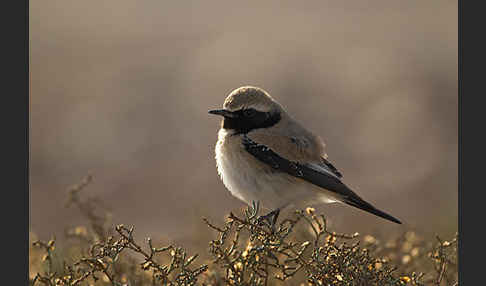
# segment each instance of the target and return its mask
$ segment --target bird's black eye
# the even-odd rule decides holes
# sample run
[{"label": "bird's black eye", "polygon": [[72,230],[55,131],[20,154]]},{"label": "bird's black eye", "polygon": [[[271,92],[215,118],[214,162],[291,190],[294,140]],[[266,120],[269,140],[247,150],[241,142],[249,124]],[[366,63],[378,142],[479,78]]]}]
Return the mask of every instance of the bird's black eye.
[{"label": "bird's black eye", "polygon": [[254,109],[245,109],[243,112],[244,116],[247,117],[252,117],[256,115],[256,110]]}]

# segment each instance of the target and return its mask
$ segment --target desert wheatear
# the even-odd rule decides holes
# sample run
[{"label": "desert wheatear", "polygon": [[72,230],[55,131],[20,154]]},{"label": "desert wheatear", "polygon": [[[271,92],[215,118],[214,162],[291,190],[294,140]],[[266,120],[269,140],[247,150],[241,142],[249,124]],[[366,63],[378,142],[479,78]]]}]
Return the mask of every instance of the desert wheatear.
[{"label": "desert wheatear", "polygon": [[299,204],[313,205],[319,203],[341,202],[368,212],[396,223],[401,223],[399,220],[384,212],[379,210],[361,198],[342,182],[342,174],[330,163],[324,150],[324,144],[320,138],[309,131],[291,117],[267,92],[260,88],[249,86],[245,86],[232,91],[224,102],[222,109],[208,111],[209,113],[222,116],[223,118],[216,145],[216,159],[218,172],[226,188],[236,197],[249,204],[253,201],[258,201],[278,215],[279,210],[291,204]]}]

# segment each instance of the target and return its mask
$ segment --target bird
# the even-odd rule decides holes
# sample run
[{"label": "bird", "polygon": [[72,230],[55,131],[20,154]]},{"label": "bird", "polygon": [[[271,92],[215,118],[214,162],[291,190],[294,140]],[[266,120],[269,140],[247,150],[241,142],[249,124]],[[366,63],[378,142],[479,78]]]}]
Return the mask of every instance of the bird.
[{"label": "bird", "polygon": [[343,182],[343,175],[328,159],[323,140],[294,119],[268,92],[261,88],[253,86],[242,86],[230,92],[224,101],[222,109],[208,110],[209,114],[223,116],[215,148],[215,155],[217,171],[224,185],[232,195],[249,205],[255,202],[261,203],[264,207],[273,210],[266,216],[273,216],[274,224],[280,211],[292,205],[304,205],[311,206],[323,203],[343,203],[362,210],[397,224],[401,224],[400,220],[376,208],[358,195]]}]

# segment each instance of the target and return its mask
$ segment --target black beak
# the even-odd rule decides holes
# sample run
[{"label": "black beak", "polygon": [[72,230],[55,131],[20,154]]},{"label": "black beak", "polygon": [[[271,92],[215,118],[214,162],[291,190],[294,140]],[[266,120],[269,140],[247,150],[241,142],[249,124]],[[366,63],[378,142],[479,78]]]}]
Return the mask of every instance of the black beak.
[{"label": "black beak", "polygon": [[211,110],[207,112],[210,114],[219,115],[224,117],[233,118],[237,116],[232,112],[224,109],[219,109],[221,110]]}]

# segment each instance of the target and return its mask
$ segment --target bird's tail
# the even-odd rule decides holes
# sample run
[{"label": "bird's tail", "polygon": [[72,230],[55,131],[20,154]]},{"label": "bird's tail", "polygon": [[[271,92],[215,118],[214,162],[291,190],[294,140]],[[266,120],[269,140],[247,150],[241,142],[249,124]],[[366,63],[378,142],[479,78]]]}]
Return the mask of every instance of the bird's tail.
[{"label": "bird's tail", "polygon": [[347,204],[360,209],[378,216],[401,225],[401,222],[397,219],[390,215],[384,212],[379,210],[359,197],[360,196],[354,195],[356,196],[349,196],[344,199],[343,202]]}]

